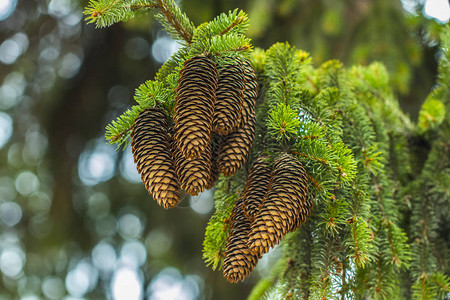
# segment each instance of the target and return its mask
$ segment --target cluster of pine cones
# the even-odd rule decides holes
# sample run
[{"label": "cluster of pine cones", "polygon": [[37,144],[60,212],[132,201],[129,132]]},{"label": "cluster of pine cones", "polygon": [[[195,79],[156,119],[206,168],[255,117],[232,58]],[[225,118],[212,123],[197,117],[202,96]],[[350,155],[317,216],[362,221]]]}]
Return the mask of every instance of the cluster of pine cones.
[{"label": "cluster of pine cones", "polygon": [[227,241],[223,269],[224,277],[231,282],[238,282],[248,276],[256,265],[259,258],[271,248],[278,244],[285,235],[301,226],[310,214],[313,202],[308,198],[308,176],[302,164],[294,157],[288,154],[282,154],[271,166],[267,161],[267,157],[260,157],[252,165],[244,189],[232,210],[230,218],[230,231]]},{"label": "cluster of pine cones", "polygon": [[173,126],[164,112],[157,107],[144,110],[136,119],[131,134],[134,159],[142,180],[148,191],[159,204],[166,209],[177,206],[180,201],[182,188],[187,194],[195,195],[214,186],[220,172],[229,177],[236,173],[247,160],[254,139],[256,123],[255,110],[255,101],[257,97],[257,84],[255,72],[249,61],[233,61],[223,66],[217,66],[208,55],[198,55],[187,60],[181,70],[176,91]]}]

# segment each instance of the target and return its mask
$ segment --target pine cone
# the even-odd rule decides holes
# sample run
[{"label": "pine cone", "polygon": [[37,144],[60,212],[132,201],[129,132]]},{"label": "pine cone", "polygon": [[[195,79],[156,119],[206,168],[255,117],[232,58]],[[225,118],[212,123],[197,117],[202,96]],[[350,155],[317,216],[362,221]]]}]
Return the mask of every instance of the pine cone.
[{"label": "pine cone", "polygon": [[250,118],[250,114],[249,113],[255,111],[255,102],[258,95],[258,90],[257,78],[254,70],[249,60],[245,60],[243,65],[244,69],[245,88],[243,95],[243,107],[241,115],[241,128],[245,124],[249,122]]},{"label": "pine cone", "polygon": [[208,178],[208,183],[205,187],[205,191],[210,189],[214,186],[218,179],[220,174],[218,169],[217,162],[218,157],[217,153],[219,144],[219,142],[218,138],[213,138],[213,140],[211,144],[211,162],[210,175]]},{"label": "pine cone", "polygon": [[219,147],[217,164],[220,172],[227,176],[232,176],[242,167],[248,158],[253,142],[255,134],[256,120],[254,110],[250,115],[249,121],[243,125],[243,127],[238,129],[223,139]]},{"label": "pine cone", "polygon": [[218,83],[216,93],[216,97],[217,99],[214,107],[213,122],[213,131],[222,135],[229,135],[240,123],[243,100],[244,80],[244,72],[242,64],[234,64],[219,68],[218,73],[219,71]]},{"label": "pine cone", "polygon": [[302,206],[298,215],[297,221],[294,225],[290,230],[290,232],[294,231],[298,228],[304,223],[306,222],[308,216],[309,217],[310,216],[313,205],[313,200],[308,197],[304,205]]},{"label": "pine cone", "polygon": [[215,93],[217,86],[217,70],[212,60],[203,55],[198,55],[186,61],[183,68],[180,72],[180,76],[176,90],[177,95],[175,96],[176,105],[174,109],[175,133],[174,137],[180,150],[184,157],[188,159],[200,158],[202,154],[210,143],[211,139],[212,119],[214,104],[216,100]]},{"label": "pine cone", "polygon": [[287,233],[296,229],[306,218],[305,212],[310,211],[310,203],[307,202],[307,197],[308,177],[301,163],[295,158],[288,154],[284,154],[275,162],[268,191],[265,197],[258,213],[253,221],[248,244],[251,251],[261,254],[268,252],[270,248],[278,244]]},{"label": "pine cone", "polygon": [[230,221],[231,227],[226,246],[225,256],[223,264],[223,273],[225,278],[230,282],[236,282],[244,280],[251,272],[256,265],[260,255],[253,253],[247,247],[248,237],[251,227],[250,221],[246,218],[242,207],[243,203],[241,196],[238,200],[233,208]]},{"label": "pine cone", "polygon": [[173,152],[173,157],[175,161],[176,168],[176,173],[178,177],[181,184],[181,188],[185,190],[186,193],[195,196],[204,191],[210,181],[211,173],[211,146],[208,144],[206,148],[203,152],[200,158],[196,159],[196,158],[188,160],[182,154],[180,150],[176,147],[174,147]]},{"label": "pine cone", "polygon": [[175,167],[170,148],[170,136],[168,127],[169,125],[166,115],[158,108],[150,108],[141,112],[135,121],[131,135],[132,143],[132,151],[134,156],[134,160],[137,165],[137,169],[146,188],[159,205],[163,206],[165,209],[174,207],[179,203],[181,195],[179,188],[178,178],[175,171]]},{"label": "pine cone", "polygon": [[243,195],[244,202],[243,203],[243,209],[246,216],[250,222],[253,222],[254,218],[259,210],[261,204],[264,197],[267,192],[271,176],[271,169],[267,161],[266,162],[267,157],[262,156],[255,160],[250,169],[249,173],[249,177],[247,179],[244,190]]}]

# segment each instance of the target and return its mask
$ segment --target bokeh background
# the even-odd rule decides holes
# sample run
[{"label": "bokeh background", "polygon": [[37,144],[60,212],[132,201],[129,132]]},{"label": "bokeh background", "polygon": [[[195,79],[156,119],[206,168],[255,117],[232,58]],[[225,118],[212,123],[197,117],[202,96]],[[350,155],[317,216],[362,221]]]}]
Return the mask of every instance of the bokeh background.
[{"label": "bokeh background", "polygon": [[[102,30],[84,22],[83,9],[89,2],[76,0],[0,0],[0,300],[13,299],[112,299],[123,300],[146,299],[182,300],[199,299],[244,299],[261,276],[267,275],[276,253],[261,260],[255,272],[243,283],[231,285],[224,280],[220,271],[211,271],[202,260],[202,244],[205,227],[213,209],[212,190],[197,197],[185,197],[179,207],[167,211],[157,206],[147,193],[136,170],[130,149],[119,151],[104,141],[104,127],[132,104],[134,91],[143,81],[153,77],[159,67],[180,46],[164,33],[159,25],[149,14]],[[251,25],[248,33],[255,46],[265,48],[278,41],[286,41],[311,53],[316,65],[333,58],[341,60],[348,66],[355,63],[368,64],[375,60],[384,62],[391,74],[391,81],[405,111],[415,120],[419,107],[435,82],[438,51],[438,31],[450,18],[450,9],[448,0],[216,0],[183,0],[178,3],[196,25],[214,18],[217,14],[240,7],[249,14]]]}]

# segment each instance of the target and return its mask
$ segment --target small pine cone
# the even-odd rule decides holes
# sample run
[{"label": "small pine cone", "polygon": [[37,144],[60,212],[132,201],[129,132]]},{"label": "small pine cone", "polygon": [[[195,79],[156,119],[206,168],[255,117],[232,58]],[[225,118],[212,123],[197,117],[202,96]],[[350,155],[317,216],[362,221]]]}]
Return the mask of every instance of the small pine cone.
[{"label": "small pine cone", "polygon": [[173,147],[173,157],[175,161],[176,168],[175,169],[182,189],[188,194],[195,196],[204,191],[208,184],[210,180],[211,174],[211,146],[207,145],[200,158],[196,159],[195,158],[189,160],[184,157],[181,152],[177,147]]},{"label": "small pine cone", "polygon": [[270,248],[278,244],[287,233],[296,229],[298,225],[304,223],[300,219],[306,220],[305,212],[310,210],[307,198],[308,177],[301,163],[295,158],[288,154],[283,154],[274,164],[270,185],[259,211],[253,222],[248,244],[249,248],[253,251],[260,254],[268,252]]},{"label": "small pine cone", "polygon": [[175,133],[174,138],[182,155],[188,159],[199,159],[211,141],[212,119],[214,104],[216,100],[215,93],[217,86],[217,78],[218,74],[213,61],[206,56],[202,55],[198,55],[186,61],[183,68],[180,72],[180,76],[176,90],[177,94],[175,98],[176,105],[174,109]]},{"label": "small pine cone", "polygon": [[243,204],[243,209],[246,216],[250,222],[253,222],[254,218],[259,210],[259,208],[265,195],[267,192],[271,176],[271,169],[268,162],[266,161],[267,157],[262,156],[255,160],[255,161],[252,165],[249,172],[249,176],[246,182],[243,194],[244,203]]},{"label": "small pine cone", "polygon": [[256,265],[260,255],[257,254],[250,251],[247,245],[249,233],[252,225],[245,215],[242,207],[243,203],[242,198],[239,198],[234,207],[231,216],[230,224],[231,226],[229,235],[227,241],[224,261],[223,264],[223,273],[225,278],[230,282],[235,283],[233,282],[243,281],[251,272]]},{"label": "small pine cone", "polygon": [[221,135],[229,135],[240,123],[242,106],[243,104],[244,74],[243,66],[240,64],[234,64],[223,67],[218,70],[219,75],[216,93],[216,97],[217,99],[214,107],[213,122],[213,131]]},{"label": "small pine cone", "polygon": [[168,121],[166,116],[159,108],[150,108],[141,112],[135,121],[131,135],[132,143],[132,151],[134,156],[134,160],[137,165],[137,169],[146,188],[160,206],[164,207],[165,209],[177,206],[180,200],[181,194],[177,175],[176,175],[174,162],[172,156],[170,146],[171,141],[168,126]]},{"label": "small pine cone", "polygon": [[241,115],[241,128],[244,124],[249,122],[250,117],[249,113],[255,111],[255,102],[258,95],[258,89],[257,78],[254,70],[249,60],[245,60],[243,65],[244,69],[245,88],[243,95],[243,107]]},{"label": "small pine cone", "polygon": [[219,147],[218,154],[218,159],[217,163],[219,171],[226,176],[232,176],[242,167],[248,158],[252,145],[255,134],[256,120],[254,113],[250,115],[249,122],[245,123],[243,127],[238,129],[223,139]]}]

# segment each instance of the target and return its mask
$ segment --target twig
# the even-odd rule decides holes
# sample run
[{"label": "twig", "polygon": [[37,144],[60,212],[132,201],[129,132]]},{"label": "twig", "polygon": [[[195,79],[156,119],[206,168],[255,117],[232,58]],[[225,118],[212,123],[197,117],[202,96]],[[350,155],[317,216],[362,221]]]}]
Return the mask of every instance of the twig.
[{"label": "twig", "polygon": [[108,138],[110,141],[114,143],[119,140],[130,131],[133,129],[133,126],[132,126],[126,130],[119,133],[115,135],[110,138]]},{"label": "twig", "polygon": [[156,8],[156,5],[154,4],[137,4],[135,5],[131,5],[130,8],[132,10],[138,10],[144,8]]},{"label": "twig", "polygon": [[112,3],[101,10],[100,11],[96,11],[94,10],[91,15],[92,18],[96,18],[100,16],[107,10],[116,4],[119,0],[116,0],[112,2]]},{"label": "twig", "polygon": [[242,17],[240,17],[237,19],[225,29],[220,33],[221,36],[226,34],[227,33],[234,27],[235,27],[240,24],[246,19]]},{"label": "twig", "polygon": [[173,14],[168,7],[166,3],[161,0],[157,0],[157,7],[166,18],[168,22],[172,24],[172,25],[177,31],[184,40],[189,44],[191,43],[192,39],[192,35],[191,33],[187,31],[187,29],[182,26],[179,21]]},{"label": "twig", "polygon": [[309,158],[317,161],[328,167],[330,167],[330,163],[320,158],[315,157],[310,155],[305,154],[295,151],[290,151],[291,155],[292,154],[306,158]]}]

